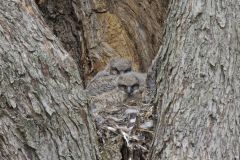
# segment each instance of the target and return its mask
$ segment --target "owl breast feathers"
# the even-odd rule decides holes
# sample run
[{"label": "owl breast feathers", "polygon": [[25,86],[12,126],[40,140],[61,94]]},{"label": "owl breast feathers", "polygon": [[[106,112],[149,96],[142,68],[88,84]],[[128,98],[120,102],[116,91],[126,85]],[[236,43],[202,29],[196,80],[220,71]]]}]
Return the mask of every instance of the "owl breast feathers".
[{"label": "owl breast feathers", "polygon": [[135,72],[130,72],[128,73],[119,75],[119,76],[112,75],[101,77],[93,81],[89,84],[87,88],[88,90],[88,94],[91,98],[91,103],[94,108],[102,108],[103,106],[114,105],[118,105],[128,101],[128,99],[132,101],[132,100],[136,100],[137,102],[141,102],[142,100],[142,94],[145,88],[145,84],[146,74],[139,73]]}]

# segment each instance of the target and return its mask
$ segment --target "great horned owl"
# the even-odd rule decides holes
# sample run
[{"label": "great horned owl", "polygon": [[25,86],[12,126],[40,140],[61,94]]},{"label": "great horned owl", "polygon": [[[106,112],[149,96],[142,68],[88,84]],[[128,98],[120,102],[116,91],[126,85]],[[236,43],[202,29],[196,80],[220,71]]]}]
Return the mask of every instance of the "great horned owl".
[{"label": "great horned owl", "polygon": [[132,69],[132,65],[130,61],[126,59],[120,58],[113,58],[104,70],[99,72],[90,82],[87,86],[88,94],[91,96],[99,95],[99,94],[107,92],[113,90],[116,86],[116,81],[118,76],[124,73],[127,73],[131,71]]},{"label": "great horned owl", "polygon": [[130,72],[132,71],[132,65],[131,61],[127,60],[128,59],[118,58],[114,58],[113,60],[112,58],[109,64],[110,65],[109,68],[109,73],[112,75],[118,75]]},{"label": "great horned owl", "polygon": [[127,96],[129,98],[136,98],[141,95],[143,91],[145,88],[145,86],[146,74],[135,72],[131,72],[129,73],[125,73],[127,74],[120,75],[117,81],[117,85],[118,89],[120,92],[124,92]]},{"label": "great horned owl", "polygon": [[141,73],[133,72],[128,72],[130,73],[123,74],[117,77],[118,76],[113,75],[101,77],[99,79],[95,80],[95,83],[93,83],[87,87],[90,96],[92,96],[91,100],[91,104],[92,108],[97,108],[95,109],[103,108],[107,106],[116,106],[122,104],[127,100],[136,99],[136,101],[141,101],[142,97],[142,93],[145,88],[145,83],[146,75]]},{"label": "great horned owl", "polygon": [[123,58],[112,58],[109,63],[105,68],[103,71],[101,71],[94,76],[93,80],[94,80],[100,77],[111,75],[121,75],[119,74],[127,73],[132,71],[132,65],[131,61],[128,60]]}]

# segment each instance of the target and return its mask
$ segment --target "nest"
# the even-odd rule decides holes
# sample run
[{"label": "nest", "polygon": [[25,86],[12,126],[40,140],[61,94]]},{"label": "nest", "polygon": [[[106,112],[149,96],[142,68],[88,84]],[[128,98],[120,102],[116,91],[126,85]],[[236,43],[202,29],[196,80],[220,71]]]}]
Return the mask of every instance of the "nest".
[{"label": "nest", "polygon": [[95,117],[95,121],[97,130],[98,138],[100,145],[100,152],[103,159],[116,160],[146,160],[152,140],[153,136],[153,106],[139,102],[135,102],[135,100],[129,100],[128,102],[115,106],[113,105],[109,106],[105,106],[104,108],[93,113],[93,117]]}]

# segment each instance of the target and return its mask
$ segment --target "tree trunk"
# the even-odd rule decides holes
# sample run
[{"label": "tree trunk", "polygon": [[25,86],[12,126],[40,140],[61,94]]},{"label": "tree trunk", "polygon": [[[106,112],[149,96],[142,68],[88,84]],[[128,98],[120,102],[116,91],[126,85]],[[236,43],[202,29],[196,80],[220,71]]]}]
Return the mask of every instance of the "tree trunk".
[{"label": "tree trunk", "polygon": [[231,1],[224,0],[220,1],[208,1],[198,0],[192,1],[188,0],[184,1],[179,1],[171,0],[170,7],[163,45],[159,52],[159,56],[156,60],[154,65],[152,79],[157,81],[154,85],[157,89],[155,93],[158,117],[155,137],[149,159],[153,160],[160,159],[213,159],[217,160],[224,159],[239,159],[240,143],[240,118],[240,94],[239,90],[240,84],[240,52],[239,48],[240,18],[239,1],[235,0]]},{"label": "tree trunk", "polygon": [[76,160],[96,160],[98,155],[97,151],[94,127],[89,115],[86,103],[87,102],[81,79],[76,65],[71,57],[63,48],[57,39],[51,32],[36,8],[35,3],[30,0],[9,0],[5,1],[0,1],[0,159],[7,160],[57,160],[61,159]]}]

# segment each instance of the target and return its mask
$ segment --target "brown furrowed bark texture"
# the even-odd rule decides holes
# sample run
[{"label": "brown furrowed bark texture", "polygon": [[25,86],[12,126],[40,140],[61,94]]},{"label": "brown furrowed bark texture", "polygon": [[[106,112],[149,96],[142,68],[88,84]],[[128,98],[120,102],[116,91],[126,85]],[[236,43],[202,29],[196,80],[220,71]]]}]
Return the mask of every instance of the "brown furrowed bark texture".
[{"label": "brown furrowed bark texture", "polygon": [[88,80],[99,71],[102,70],[112,57],[122,57],[133,61],[135,70],[146,71],[157,52],[162,41],[163,29],[163,24],[166,13],[165,13],[168,1],[160,1],[154,0],[150,1],[128,0],[114,1],[116,0],[53,0],[36,0],[37,3],[49,27],[52,31],[59,39],[63,44],[64,48],[73,56],[78,65],[82,78]]},{"label": "brown furrowed bark texture", "polygon": [[178,1],[172,0],[169,5],[169,12],[163,45],[159,52],[159,56],[156,60],[154,65],[152,78],[156,80],[155,102],[157,103],[157,113],[158,118],[156,128],[156,132],[151,154],[149,159],[154,160],[176,160],[189,159],[200,160],[207,159],[211,160],[232,159],[239,159],[240,153],[240,118],[240,59],[239,39],[240,27],[240,2],[236,0],[229,1],[225,0],[220,1],[194,0]]},{"label": "brown furrowed bark texture", "polygon": [[76,63],[77,63],[79,72],[82,79],[85,80],[84,71],[83,66],[84,68],[84,61],[83,57],[84,49],[83,51],[84,46],[83,33],[82,26],[81,22],[78,21],[74,11],[74,9],[72,5],[72,0],[38,0],[40,1],[35,0],[43,16],[45,21],[52,32],[61,42],[65,50],[72,56]]},{"label": "brown furrowed bark texture", "polygon": [[102,70],[111,58],[116,56],[126,58],[132,61],[134,65],[134,69],[140,71],[146,71],[157,52],[162,41],[163,29],[163,23],[165,15],[166,2],[158,1],[150,1],[128,0],[119,1],[107,0],[73,0],[72,4],[74,9],[74,12],[79,22],[81,22],[82,48],[82,59],[84,63],[84,72],[87,78],[88,79],[99,71]]},{"label": "brown furrowed bark texture", "polygon": [[72,58],[63,48],[57,39],[50,31],[36,8],[35,3],[31,0],[8,0],[6,1],[0,1],[0,159],[3,160],[66,160],[92,160],[97,159],[97,153],[94,127],[89,115],[86,103],[86,97],[83,88],[83,84],[78,71],[77,66]]}]

